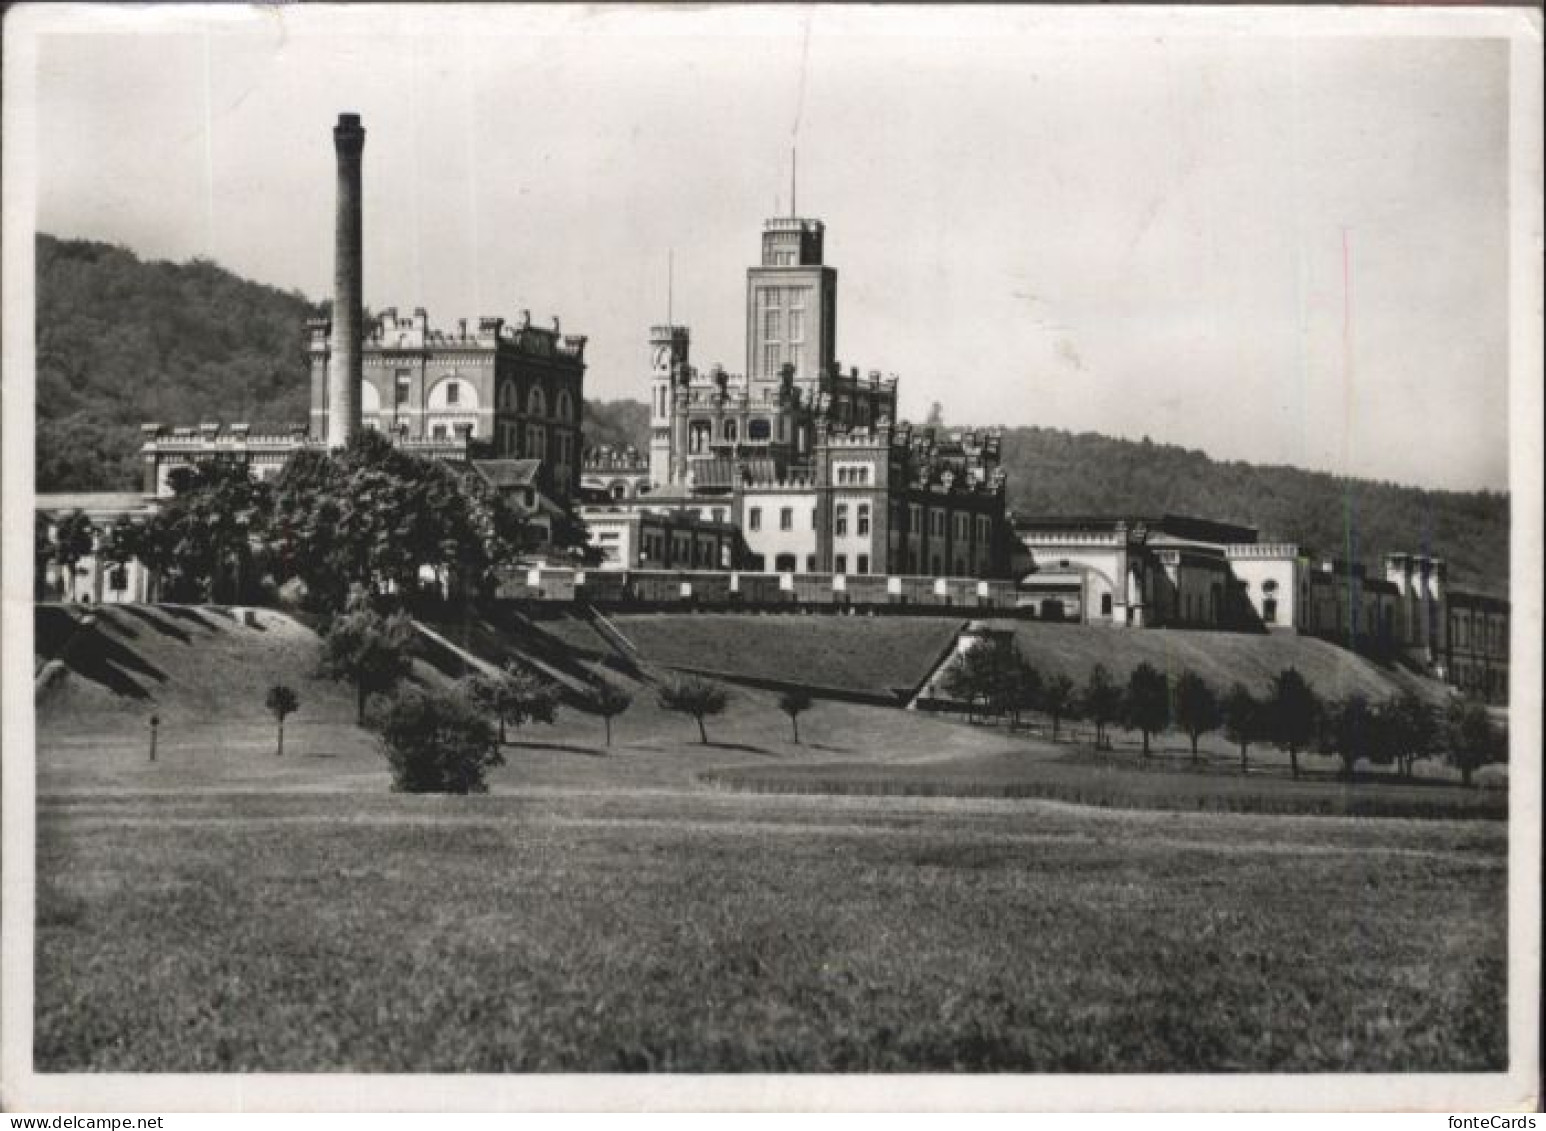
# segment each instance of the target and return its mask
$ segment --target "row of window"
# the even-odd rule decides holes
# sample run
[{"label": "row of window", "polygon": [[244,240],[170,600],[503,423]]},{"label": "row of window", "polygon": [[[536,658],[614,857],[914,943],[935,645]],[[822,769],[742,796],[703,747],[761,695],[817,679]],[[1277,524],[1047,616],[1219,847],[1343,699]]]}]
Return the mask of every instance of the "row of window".
[{"label": "row of window", "polygon": [[[856,534],[860,536],[867,536],[870,532],[870,505],[861,503],[856,505]],[[840,537],[848,534],[848,505],[840,503],[835,506],[834,535]]]},{"label": "row of window", "polygon": [[[781,573],[798,573],[797,565],[798,559],[797,555],[786,553],[777,555],[774,560],[774,571]],[[871,557],[867,554],[858,554],[855,560],[855,574],[866,575],[870,573]],[[840,574],[848,574],[848,557],[844,554],[837,554],[834,558],[834,572]],[[749,568],[754,571],[761,571],[765,569],[765,558],[760,555],[752,555]],[[816,555],[806,555],[804,573],[817,573]]]},{"label": "row of window", "polygon": [[671,566],[686,566],[713,569],[730,568],[730,547],[719,542],[696,538],[690,533],[673,533],[670,540],[670,558],[666,557],[667,542],[664,534],[646,531],[641,540],[644,559],[648,562]]},{"label": "row of window", "polygon": [[[694,420],[689,423],[688,436],[689,454],[700,454],[706,451],[713,440],[713,423],[708,420]],[[772,425],[767,418],[753,418],[747,422],[747,442],[767,442],[771,439]],[[739,440],[739,422],[733,418],[723,420],[721,431],[721,441],[733,444]],[[780,425],[780,439],[783,430]]]},{"label": "row of window", "polygon": [[[508,458],[528,458],[545,459],[549,457],[548,428],[540,424],[530,423],[522,426],[512,422],[501,422],[500,448],[503,455]],[[556,462],[566,467],[572,464],[576,437],[571,432],[562,431],[557,434],[553,452],[556,457]],[[432,434],[435,439],[443,439],[444,425],[434,425]],[[524,445],[518,445],[517,439],[524,434]]]},{"label": "row of window", "polygon": [[[747,525],[749,530],[754,532],[762,530],[762,507],[749,507],[747,514]],[[779,509],[779,530],[786,531],[794,530],[793,507],[784,507]],[[810,514],[812,531],[818,528],[818,512],[812,507]]]},{"label": "row of window", "polygon": [[1482,619],[1475,620],[1475,631],[1473,631],[1471,619],[1462,615],[1452,615],[1451,620],[1451,637],[1455,645],[1461,647],[1477,647],[1487,650],[1503,651],[1507,645],[1507,634],[1505,626],[1499,622]]},{"label": "row of window", "polygon": [[[858,536],[868,536],[871,531],[871,505],[861,502],[853,507],[854,531]],[[834,507],[834,535],[840,537],[849,535],[850,504],[840,503]],[[959,542],[966,542],[972,516],[957,513],[954,517],[955,538]],[[977,542],[985,546],[991,537],[991,519],[987,516],[976,516]],[[944,511],[931,511],[932,535],[943,538],[946,528],[946,516]],[[754,506],[747,510],[747,527],[754,532],[762,530],[762,508]],[[780,508],[778,530],[789,531],[794,529],[793,507]],[[812,529],[818,529],[818,512],[813,507],[810,512]],[[912,507],[914,522],[919,521],[919,507]]]}]

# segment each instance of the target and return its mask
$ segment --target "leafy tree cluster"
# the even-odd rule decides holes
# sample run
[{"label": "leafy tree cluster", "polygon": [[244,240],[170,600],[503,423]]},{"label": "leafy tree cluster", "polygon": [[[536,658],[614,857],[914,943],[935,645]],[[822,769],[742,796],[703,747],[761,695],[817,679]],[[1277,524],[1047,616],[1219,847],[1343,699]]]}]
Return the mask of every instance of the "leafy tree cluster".
[{"label": "leafy tree cluster", "polygon": [[[254,481],[242,465],[212,462],[173,472],[173,494],[151,517],[120,522],[102,533],[101,553],[107,563],[141,560],[160,578],[160,599],[179,601],[255,600],[267,589],[300,580],[312,608],[333,613],[345,607],[352,589],[391,594],[410,602],[427,587],[441,593],[482,592],[493,582],[495,568],[516,558],[525,543],[524,519],[490,488],[443,463],[404,453],[376,432],[363,431],[341,452],[300,451],[273,482]],[[79,553],[78,520],[67,515],[61,526],[68,536],[51,552],[68,557]]]},{"label": "leafy tree cluster", "polygon": [[245,280],[204,259],[182,264],[141,260],[128,250],[108,244],[38,235],[36,242],[36,392],[37,414],[36,480],[38,491],[132,490],[140,483],[139,426],[146,421],[245,420],[256,428],[285,426],[307,420],[309,385],[303,324],[317,309],[306,297]]},{"label": "leafy tree cluster", "polygon": [[445,589],[470,581],[476,586],[488,580],[491,567],[513,559],[524,546],[523,523],[518,513],[481,482],[444,464],[404,452],[378,433],[366,429],[340,452],[302,451],[295,455],[274,482],[266,530],[277,580],[300,577],[317,605],[336,608],[353,583],[413,595],[421,586],[425,569],[430,571]]}]

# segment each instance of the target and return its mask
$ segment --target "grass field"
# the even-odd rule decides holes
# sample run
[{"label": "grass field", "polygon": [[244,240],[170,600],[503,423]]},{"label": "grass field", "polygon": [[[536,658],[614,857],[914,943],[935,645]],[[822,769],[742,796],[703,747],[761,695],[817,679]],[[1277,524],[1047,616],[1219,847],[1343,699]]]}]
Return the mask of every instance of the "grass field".
[{"label": "grass field", "polygon": [[[1063,773],[1067,748],[999,731],[859,704],[818,702],[795,745],[770,693],[741,689],[702,747],[690,721],[659,712],[643,687],[606,750],[599,719],[565,710],[556,726],[521,729],[484,798],[396,796],[369,735],[351,726],[352,696],[332,684],[305,682],[282,760],[242,680],[309,672],[316,640],[281,617],[253,629],[210,614],[202,626],[148,609],[187,639],[125,616],[113,667],[143,676],[146,699],[123,697],[73,668],[40,702],[35,1052],[39,1071],[759,1071],[1479,1071],[1505,1066],[1506,822],[1106,810],[1037,799],[754,795],[703,784],[699,775],[862,772],[888,777]],[[156,763],[147,761],[142,714],[153,707],[166,717]]]},{"label": "grass field", "polygon": [[744,1071],[749,1070],[918,1071],[1477,1070],[1503,1067],[1503,834],[1494,824],[1422,825],[1090,812],[1037,803],[769,798],[608,791],[469,799],[244,795],[86,797],[45,801],[39,859],[37,1066],[44,1070]]},{"label": "grass field", "polygon": [[1150,764],[1081,752],[1061,758],[1031,757],[1017,751],[984,756],[895,765],[840,761],[737,767],[705,772],[704,780],[727,788],[773,793],[879,796],[970,796],[1047,799],[1110,808],[1443,819],[1507,819],[1507,793],[1500,789],[1477,790],[1431,781],[1391,782],[1386,775],[1361,777],[1351,784],[1323,771],[1294,781],[1274,762],[1250,775],[1213,762],[1197,769],[1171,763]]},{"label": "grass field", "polygon": [[663,666],[703,669],[743,677],[805,683],[826,688],[904,699],[923,682],[964,623],[963,618],[901,617],[896,618],[789,614],[756,615],[736,614],[622,614],[611,620],[647,660]]}]

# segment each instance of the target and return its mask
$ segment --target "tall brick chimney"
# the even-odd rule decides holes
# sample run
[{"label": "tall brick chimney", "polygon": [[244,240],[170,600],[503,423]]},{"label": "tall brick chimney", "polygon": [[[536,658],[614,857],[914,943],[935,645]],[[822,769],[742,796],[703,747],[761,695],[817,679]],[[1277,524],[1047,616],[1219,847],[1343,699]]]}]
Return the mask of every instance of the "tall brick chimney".
[{"label": "tall brick chimney", "polygon": [[329,365],[327,440],[330,449],[345,446],[361,425],[362,261],[362,208],[361,163],[365,134],[358,114],[340,113],[334,132],[337,169],[337,193],[334,285]]}]

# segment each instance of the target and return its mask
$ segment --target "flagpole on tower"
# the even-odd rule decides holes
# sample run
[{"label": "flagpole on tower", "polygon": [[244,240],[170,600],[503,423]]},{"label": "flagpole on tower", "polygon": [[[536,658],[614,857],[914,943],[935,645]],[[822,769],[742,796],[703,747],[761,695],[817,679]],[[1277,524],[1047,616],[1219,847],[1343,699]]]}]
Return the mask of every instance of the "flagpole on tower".
[{"label": "flagpole on tower", "polygon": [[797,185],[797,148],[792,146],[791,153],[791,219],[798,218],[798,213],[796,201]]}]

